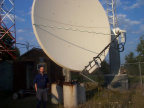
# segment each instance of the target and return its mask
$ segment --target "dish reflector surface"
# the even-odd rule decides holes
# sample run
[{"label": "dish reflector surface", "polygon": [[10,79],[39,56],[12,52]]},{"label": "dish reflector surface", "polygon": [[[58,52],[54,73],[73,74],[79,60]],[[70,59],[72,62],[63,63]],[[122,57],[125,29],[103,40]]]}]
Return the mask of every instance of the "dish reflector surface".
[{"label": "dish reflector surface", "polygon": [[[106,14],[103,8],[98,0],[34,0],[32,10],[32,23],[34,32],[37,39],[40,45],[44,51],[54,62],[63,67],[72,70],[79,71],[83,70],[86,65],[100,52],[101,52],[110,41],[111,39],[109,22]],[[107,54],[108,50],[106,50],[105,55],[102,55],[101,58],[103,60]]]}]

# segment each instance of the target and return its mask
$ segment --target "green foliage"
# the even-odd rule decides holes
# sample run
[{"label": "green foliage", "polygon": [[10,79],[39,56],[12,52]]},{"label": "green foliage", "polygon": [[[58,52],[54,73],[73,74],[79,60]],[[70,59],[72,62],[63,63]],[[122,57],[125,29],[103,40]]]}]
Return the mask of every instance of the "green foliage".
[{"label": "green foliage", "polygon": [[19,48],[16,47],[15,50],[16,48],[16,53],[15,51],[17,59],[19,56],[20,58],[20,52]]},{"label": "green foliage", "polygon": [[128,75],[139,75],[139,65],[137,64],[126,64],[124,67],[124,68],[127,72]]},{"label": "green foliage", "polygon": [[[140,80],[140,76],[133,75],[129,75],[128,78],[129,86],[131,87],[132,86],[136,86],[134,85],[139,84]],[[144,76],[142,76],[142,81],[144,81]]]},{"label": "green foliage", "polygon": [[[139,40],[140,40],[139,45],[138,43],[136,51],[138,52],[138,56],[134,56],[134,54],[135,53],[131,52],[127,55],[125,57],[126,65],[125,63],[124,67],[128,74],[133,75],[139,75],[139,70],[140,72],[139,67],[138,61],[139,63],[139,61],[144,62],[144,35],[142,35]],[[144,67],[141,63],[141,70],[144,70]],[[142,72],[143,74],[143,71]]]},{"label": "green foliage", "polygon": [[125,56],[126,63],[133,63],[137,62],[137,61],[136,57],[135,57],[133,52],[130,52],[129,54]]},{"label": "green foliage", "polygon": [[[86,95],[87,102],[78,106],[78,108],[143,108],[144,104],[143,97],[143,88],[137,88],[133,90],[132,89],[128,91],[122,92],[114,92],[103,88],[100,92],[95,91],[94,93],[91,93],[92,95]],[[91,94],[88,92],[85,93],[87,94],[87,93]],[[88,97],[89,96],[91,97]]]},{"label": "green foliage", "polygon": [[139,54],[137,57],[138,60],[143,61],[144,61],[144,35],[142,35],[139,40],[140,40],[140,42],[137,46],[137,49],[136,50]]},{"label": "green foliage", "polygon": [[[135,75],[139,74],[139,69],[137,64],[125,64],[124,67],[125,70],[127,70],[127,74],[131,75]],[[135,57],[133,52],[130,52],[129,54],[125,56],[126,63],[136,63],[137,62],[137,58]]]},{"label": "green foliage", "polygon": [[[12,54],[17,57],[21,56],[20,55],[20,52],[18,48],[17,47],[16,48],[14,44],[15,42],[15,41],[12,37],[10,32],[7,32],[5,35],[5,31],[7,31],[7,28],[5,28],[1,27],[0,30],[0,34],[2,37],[2,39],[0,41],[0,45],[2,45],[5,49],[9,48],[11,50],[15,50],[17,51],[13,51]],[[9,53],[8,55],[7,51],[2,57],[2,60],[12,60],[13,59]],[[3,50],[2,47],[1,49]]]},{"label": "green foliage", "polygon": [[126,63],[134,63],[140,61],[144,61],[144,35],[142,35],[139,40],[140,40],[139,45],[138,43],[136,51],[138,52],[138,56],[135,57],[133,52],[131,52],[127,55],[125,57]]}]

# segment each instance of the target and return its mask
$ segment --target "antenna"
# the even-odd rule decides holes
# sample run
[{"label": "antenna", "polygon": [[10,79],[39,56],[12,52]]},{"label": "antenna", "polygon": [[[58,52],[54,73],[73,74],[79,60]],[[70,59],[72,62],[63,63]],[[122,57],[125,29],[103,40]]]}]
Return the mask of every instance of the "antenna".
[{"label": "antenna", "polygon": [[118,27],[117,21],[117,17],[116,4],[116,0],[107,0],[107,13],[109,20],[109,22],[112,28],[114,28]]},{"label": "antenna", "polygon": [[[15,20],[15,15],[14,0],[0,0],[0,60],[1,58],[0,62],[2,59],[1,60],[2,56],[6,54],[7,53],[14,59],[16,59],[16,55],[15,51],[16,53],[15,47],[16,49],[16,35]],[[8,39],[11,44],[7,43],[6,44],[5,38],[9,38]]]},{"label": "antenna", "polygon": [[[111,43],[109,52],[110,66],[110,73],[113,74],[117,74],[119,73],[120,65],[120,56],[118,48],[114,46],[118,46],[118,38],[112,43]],[[113,30],[115,31],[114,29],[118,27],[117,20],[116,5],[116,0],[107,0],[107,13],[109,20],[110,25],[112,30],[111,29],[112,35],[113,33],[114,35]],[[111,40],[116,37],[117,36],[111,36]]]},{"label": "antenna", "polygon": [[98,61],[89,62],[93,59],[93,57],[95,57],[110,43],[111,37],[109,22],[106,14],[102,6],[98,0],[85,0],[85,2],[81,0],[64,0],[60,1],[54,0],[43,0],[43,3],[39,0],[34,0],[32,10],[32,23],[34,32],[37,39],[41,47],[48,56],[57,64],[64,68],[75,71],[82,71],[88,63],[92,66],[89,67],[91,68],[94,63],[98,64],[104,59],[108,52],[108,49],[104,51],[105,52],[101,54],[100,60],[98,57]]},{"label": "antenna", "polygon": [[[70,77],[69,70],[78,71],[83,76],[88,79],[92,81],[93,80],[84,75],[85,70],[89,72],[89,73],[93,72],[96,68],[100,66],[101,61],[103,61],[108,52],[110,44],[119,36],[119,32],[114,31],[116,36],[111,42],[111,36],[110,25],[106,14],[102,6],[98,0],[84,0],[86,1],[80,0],[43,0],[43,2],[40,0],[34,0],[32,8],[32,23],[34,32],[37,39],[41,47],[48,56],[52,60],[57,64],[64,68],[63,72],[68,74],[66,76],[68,81],[70,80],[69,75]],[[77,98],[77,94],[81,94],[82,89],[78,90],[77,84],[71,84],[67,82],[63,84],[64,107],[75,107],[78,105]],[[52,90],[53,95],[58,93],[53,93],[53,91],[57,91],[57,85]],[[81,95],[85,97],[85,93]],[[69,97],[74,96],[71,98]]]},{"label": "antenna", "polygon": [[[124,43],[124,44],[120,44],[124,46],[125,43],[125,35],[123,35],[127,32],[118,28],[117,17],[116,4],[116,0],[107,0],[107,13],[109,20],[109,22],[111,26],[111,33],[115,35],[111,36],[111,40],[113,40],[116,36],[116,35],[120,33],[121,35],[121,42]],[[118,74],[120,70],[120,51],[121,53],[124,49],[123,48],[121,52],[119,46],[120,45],[119,42],[119,38],[118,38],[112,43],[111,43],[109,52],[110,66],[110,73],[113,74]]]}]

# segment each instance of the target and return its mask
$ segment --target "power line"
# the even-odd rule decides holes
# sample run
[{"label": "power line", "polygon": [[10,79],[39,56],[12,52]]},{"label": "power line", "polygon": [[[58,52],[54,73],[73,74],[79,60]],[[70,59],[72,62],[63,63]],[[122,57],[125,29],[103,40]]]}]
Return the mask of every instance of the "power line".
[{"label": "power line", "polygon": [[133,63],[125,63],[120,65],[124,65],[127,64],[125,65],[133,64],[144,63],[144,62],[137,62]]},{"label": "power line", "polygon": [[30,47],[41,47],[39,46],[33,45],[29,45],[29,42],[26,42],[26,44],[20,43],[15,43],[17,44],[25,46],[26,47],[19,47],[22,48],[26,48],[28,51]]}]

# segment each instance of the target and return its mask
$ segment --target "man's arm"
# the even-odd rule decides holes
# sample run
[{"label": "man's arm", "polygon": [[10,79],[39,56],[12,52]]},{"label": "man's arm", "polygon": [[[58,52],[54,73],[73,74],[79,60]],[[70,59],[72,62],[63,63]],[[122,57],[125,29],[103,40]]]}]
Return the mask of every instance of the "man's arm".
[{"label": "man's arm", "polygon": [[46,81],[48,90],[50,87],[48,76],[47,77],[47,80]]},{"label": "man's arm", "polygon": [[37,93],[37,84],[35,82],[35,90]]},{"label": "man's arm", "polygon": [[37,91],[37,75],[36,75],[34,81],[34,85],[36,93]]}]

